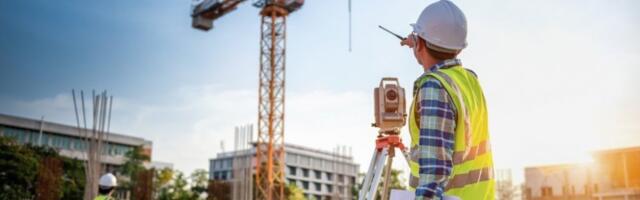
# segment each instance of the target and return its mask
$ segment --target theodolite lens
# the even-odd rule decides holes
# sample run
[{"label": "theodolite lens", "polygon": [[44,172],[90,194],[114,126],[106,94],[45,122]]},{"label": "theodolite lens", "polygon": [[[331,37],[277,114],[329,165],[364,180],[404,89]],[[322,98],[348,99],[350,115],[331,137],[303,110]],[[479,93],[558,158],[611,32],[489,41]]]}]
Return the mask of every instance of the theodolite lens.
[{"label": "theodolite lens", "polygon": [[386,92],[386,96],[388,100],[392,101],[396,100],[396,99],[398,96],[397,92],[393,90],[390,90]]}]

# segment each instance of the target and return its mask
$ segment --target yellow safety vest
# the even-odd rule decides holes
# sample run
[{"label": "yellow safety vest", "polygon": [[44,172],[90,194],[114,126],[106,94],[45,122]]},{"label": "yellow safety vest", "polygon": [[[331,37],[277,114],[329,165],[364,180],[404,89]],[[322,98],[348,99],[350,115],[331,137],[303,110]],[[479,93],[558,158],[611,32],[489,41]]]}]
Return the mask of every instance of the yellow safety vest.
[{"label": "yellow safety vest", "polygon": [[[415,88],[419,89],[430,77],[438,80],[444,87],[453,101],[457,114],[454,139],[453,168],[445,189],[445,196],[455,196],[463,200],[472,200],[481,199],[486,200],[495,198],[495,181],[493,175],[493,162],[489,139],[487,110],[483,93],[475,74],[458,65],[444,69],[440,69],[422,76],[415,81]],[[409,120],[409,127],[411,135],[411,157],[410,166],[411,170],[410,183],[411,190],[415,190],[419,181],[419,140],[420,136],[419,129],[419,116],[417,112],[417,92],[415,92]]]},{"label": "yellow safety vest", "polygon": [[108,196],[104,195],[99,195],[93,200],[109,200],[112,199]]}]

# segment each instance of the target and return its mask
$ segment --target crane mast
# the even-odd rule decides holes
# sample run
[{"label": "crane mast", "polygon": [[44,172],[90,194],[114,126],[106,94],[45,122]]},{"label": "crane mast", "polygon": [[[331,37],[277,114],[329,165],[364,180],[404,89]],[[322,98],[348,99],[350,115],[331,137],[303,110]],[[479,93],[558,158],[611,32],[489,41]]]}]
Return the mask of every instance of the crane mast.
[{"label": "crane mast", "polygon": [[[257,0],[252,4],[256,7],[261,8],[260,14],[261,18],[259,86],[258,121],[258,135],[256,145],[256,160],[255,164],[257,199],[274,200],[285,200],[284,189],[285,185],[284,174],[284,158],[285,154],[284,133],[285,99],[285,75],[286,19],[289,14],[299,9],[303,4],[305,0]],[[192,26],[197,29],[207,31],[213,28],[213,21],[218,18],[236,9],[238,4],[246,0],[204,0],[194,6],[192,16]]]},{"label": "crane mast", "polygon": [[284,194],[284,131],[285,97],[285,63],[286,31],[286,18],[288,14],[287,10],[280,6],[274,5],[267,5],[261,12],[260,69],[258,124],[258,134],[256,150],[256,177],[258,194],[258,198],[270,200],[275,199],[285,199]]}]

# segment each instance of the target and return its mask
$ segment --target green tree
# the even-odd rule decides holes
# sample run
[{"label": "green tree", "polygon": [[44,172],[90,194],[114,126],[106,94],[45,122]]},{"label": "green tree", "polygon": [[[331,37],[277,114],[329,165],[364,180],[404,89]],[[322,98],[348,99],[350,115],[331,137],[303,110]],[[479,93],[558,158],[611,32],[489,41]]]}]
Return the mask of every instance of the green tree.
[{"label": "green tree", "polygon": [[[407,188],[404,184],[405,180],[400,176],[403,174],[403,171],[401,170],[392,169],[391,172],[390,182],[389,187],[389,191],[393,190],[392,189],[404,190]],[[376,199],[380,199],[383,191],[383,180],[381,180],[381,181],[378,186]],[[382,174],[383,176],[384,174],[384,169]],[[391,194],[387,194],[388,197]],[[385,178],[381,177],[381,179]]]},{"label": "green tree", "polygon": [[16,143],[12,138],[0,137],[0,183],[2,183],[2,187],[0,187],[0,199],[32,199],[34,194],[35,185],[34,185],[38,167],[38,156],[30,149]]},{"label": "green tree", "polygon": [[288,193],[287,198],[289,200],[305,200],[304,191],[300,188],[294,183],[290,183],[286,188],[288,192],[284,192],[287,193]]},{"label": "green tree", "polygon": [[84,170],[84,162],[77,159],[62,158],[64,173],[63,171],[62,183],[63,187],[62,190],[63,194],[62,199],[82,199],[84,195],[84,187],[86,180]]},{"label": "green tree", "polygon": [[135,177],[134,175],[138,172],[143,170],[145,169],[143,165],[144,161],[149,161],[150,157],[144,154],[143,153],[142,148],[141,146],[137,146],[132,149],[132,150],[125,153],[125,157],[126,159],[125,163],[121,166],[120,171],[123,175],[125,175],[129,177]]},{"label": "green tree", "polygon": [[188,183],[183,173],[179,171],[177,171],[175,177],[173,185],[171,186],[172,198],[172,199],[177,200],[188,200],[195,199],[191,192],[187,189],[188,185]]},{"label": "green tree", "polygon": [[163,200],[167,200],[171,199],[170,196],[169,186],[170,186],[172,179],[173,181],[174,171],[169,168],[165,168],[160,170],[156,170],[154,180],[154,190],[156,195],[156,199]]},{"label": "green tree", "polygon": [[134,189],[137,183],[138,173],[142,172],[145,169],[143,164],[145,161],[149,161],[149,157],[143,153],[142,146],[136,146],[131,150],[125,153],[125,158],[126,160],[119,170],[121,175],[125,176],[125,178],[119,180],[120,187],[121,187],[132,192],[132,196],[136,196]]},{"label": "green tree", "polygon": [[208,173],[206,170],[202,169],[197,169],[190,175],[191,185],[191,190],[194,196],[198,197],[202,196],[202,194],[206,193],[207,187],[208,177]]},{"label": "green tree", "polygon": [[163,168],[165,169],[158,170],[156,171],[156,175],[157,185],[160,186],[164,186],[170,183],[170,182],[173,178],[174,174],[174,172],[172,169],[168,168]]},{"label": "green tree", "polygon": [[[76,159],[61,157],[55,149],[49,147],[33,146],[29,144],[22,145],[16,142],[13,138],[3,137],[0,136],[0,199],[31,199],[36,198],[36,188],[38,183],[43,184],[49,184],[54,183],[49,190],[40,190],[41,198],[45,196],[55,199],[82,199],[85,180],[83,162]],[[43,166],[44,160],[61,160],[56,166]],[[42,170],[53,167],[62,167],[62,173],[55,173],[51,174],[49,170]],[[54,194],[43,194],[44,191],[56,193]],[[53,181],[45,183],[44,180]],[[60,170],[59,168],[54,170]]]},{"label": "green tree", "polygon": [[[402,170],[398,170],[392,169],[391,173],[389,191],[393,189],[404,190],[407,188],[404,184],[405,180],[401,177],[403,173],[403,171]],[[365,175],[364,173],[359,173],[358,175],[357,182],[352,189],[352,192],[354,199],[358,199],[359,192],[362,188],[362,181]],[[381,181],[380,181],[378,185],[376,199],[380,199],[381,197],[383,186],[383,181],[382,179],[385,177],[381,177]],[[383,169],[382,175],[384,175],[384,171]]]}]

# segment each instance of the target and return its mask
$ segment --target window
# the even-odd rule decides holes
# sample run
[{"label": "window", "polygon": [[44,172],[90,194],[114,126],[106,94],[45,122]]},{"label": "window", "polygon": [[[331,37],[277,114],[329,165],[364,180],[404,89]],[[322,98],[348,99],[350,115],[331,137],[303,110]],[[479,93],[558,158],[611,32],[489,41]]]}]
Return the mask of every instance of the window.
[{"label": "window", "polygon": [[321,188],[322,184],[318,183],[314,183],[314,187],[316,191],[322,191],[322,186]]},{"label": "window", "polygon": [[304,190],[308,190],[309,188],[309,182],[307,181],[302,181],[302,186]]},{"label": "window", "polygon": [[571,195],[576,195],[575,188],[575,186],[573,185],[571,185]]},{"label": "window", "polygon": [[297,161],[297,155],[295,154],[290,153],[286,153],[285,158],[286,156],[286,162],[289,163],[296,163]]},{"label": "window", "polygon": [[232,159],[227,159],[226,162],[226,167],[228,168],[232,168]]},{"label": "window", "polygon": [[302,168],[303,177],[309,177],[309,170],[304,168]]},{"label": "window", "polygon": [[331,193],[332,191],[333,193],[333,189],[332,185],[326,184],[326,188],[327,192]]},{"label": "window", "polygon": [[527,199],[527,200],[532,198],[532,191],[530,187],[527,187],[525,190],[525,195],[524,193],[525,198],[523,199]]},{"label": "window", "polygon": [[227,178],[227,173],[225,172],[221,172],[221,178],[222,180],[226,180]]},{"label": "window", "polygon": [[289,172],[290,175],[295,176],[296,176],[296,167],[292,166],[288,166]]},{"label": "window", "polygon": [[344,182],[344,176],[340,174],[339,176],[338,174],[338,182]]},{"label": "window", "polygon": [[322,179],[322,173],[320,171],[316,170],[314,170],[315,178],[318,179]]},{"label": "window", "polygon": [[300,156],[300,164],[304,166],[308,166],[310,164],[309,161],[310,163],[310,158],[306,156]]},{"label": "window", "polygon": [[591,192],[589,185],[584,185],[584,193],[589,196],[590,196]]},{"label": "window", "polygon": [[286,179],[288,180],[288,184],[296,184],[296,181],[293,179]]},{"label": "window", "polygon": [[218,180],[219,178],[219,172],[214,172],[213,174],[213,178],[214,180]]},{"label": "window", "polygon": [[544,197],[548,197],[553,196],[553,192],[552,188],[547,186],[543,186],[542,188],[541,186],[541,196]]},{"label": "window", "polygon": [[333,174],[328,172],[327,172],[326,176],[327,174],[327,180],[332,181],[333,177]]}]

